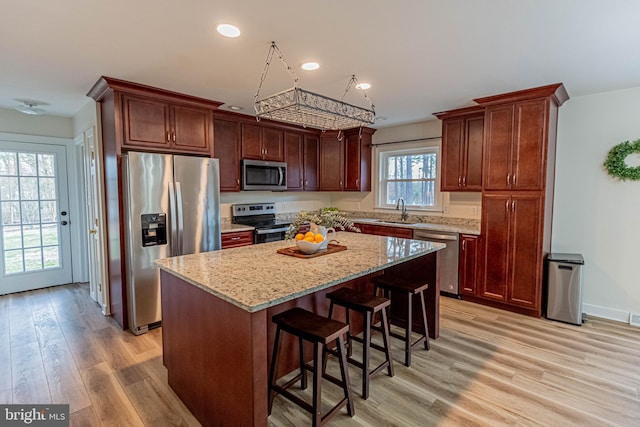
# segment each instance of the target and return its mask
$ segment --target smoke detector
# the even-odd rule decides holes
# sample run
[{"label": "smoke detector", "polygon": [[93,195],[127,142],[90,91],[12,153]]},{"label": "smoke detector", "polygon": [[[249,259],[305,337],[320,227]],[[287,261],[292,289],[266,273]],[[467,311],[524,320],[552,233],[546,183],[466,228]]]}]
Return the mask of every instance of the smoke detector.
[{"label": "smoke detector", "polygon": [[16,110],[29,115],[41,115],[47,112],[43,109],[37,107],[42,104],[30,101],[23,101],[23,104],[16,107]]}]

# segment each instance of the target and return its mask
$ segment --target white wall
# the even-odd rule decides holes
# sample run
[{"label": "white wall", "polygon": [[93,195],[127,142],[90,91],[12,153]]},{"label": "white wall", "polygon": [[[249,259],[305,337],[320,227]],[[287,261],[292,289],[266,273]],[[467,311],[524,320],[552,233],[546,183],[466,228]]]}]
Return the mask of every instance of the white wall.
[{"label": "white wall", "polygon": [[89,129],[98,125],[98,117],[97,108],[98,104],[94,100],[89,100],[85,105],[73,118],[72,122],[73,136],[75,137],[81,135],[85,130]]},{"label": "white wall", "polygon": [[[373,136],[373,144],[414,140],[424,138],[441,138],[442,125],[440,120],[434,119],[422,122],[379,129]],[[410,212],[420,215],[428,215],[480,219],[481,192],[464,193],[443,193],[444,213],[426,213],[422,211]],[[370,193],[345,192],[341,193],[334,193],[331,200],[334,206],[347,211],[385,212],[375,208],[375,182]],[[377,160],[373,152],[372,157],[372,180],[377,178]],[[439,145],[440,140],[425,140],[421,142],[426,146]]]},{"label": "white wall", "polygon": [[32,116],[21,113],[15,110],[0,108],[0,132],[29,135],[46,136],[65,138],[72,138],[75,136],[73,130],[73,118],[43,115],[39,116]]},{"label": "white wall", "polygon": [[[556,252],[574,252],[584,254],[583,282],[584,288],[583,310],[591,314],[628,322],[629,312],[640,313],[640,251],[638,247],[640,240],[640,181],[622,182],[609,177],[603,165],[608,152],[612,147],[626,140],[632,141],[640,138],[640,87],[623,90],[573,98],[560,108],[559,117],[552,250]],[[627,162],[635,166],[640,165],[640,156],[629,157]]]}]

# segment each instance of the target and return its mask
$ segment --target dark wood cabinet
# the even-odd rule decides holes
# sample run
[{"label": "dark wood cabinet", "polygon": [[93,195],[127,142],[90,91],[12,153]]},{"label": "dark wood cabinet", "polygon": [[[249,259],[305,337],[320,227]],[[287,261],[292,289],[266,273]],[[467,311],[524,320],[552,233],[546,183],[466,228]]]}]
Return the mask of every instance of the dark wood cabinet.
[{"label": "dark wood cabinet", "polygon": [[345,160],[344,191],[371,191],[371,147],[373,129],[356,129],[345,132]]},{"label": "dark wood cabinet", "polygon": [[319,162],[320,137],[316,135],[309,135],[305,134],[303,138],[303,186],[305,191],[317,191],[319,188],[318,180]]},{"label": "dark wood cabinet", "polygon": [[287,164],[287,191],[302,191],[304,188],[304,169],[303,154],[304,150],[303,143],[303,134],[286,131],[284,133],[284,149],[285,161]]},{"label": "dark wood cabinet", "polygon": [[482,284],[479,295],[488,298],[534,309],[538,308],[540,298],[543,266],[542,238],[543,196],[533,193],[501,194],[484,194],[483,199],[483,211],[488,212],[483,218],[481,233],[485,243]]},{"label": "dark wood cabinet", "polygon": [[221,238],[221,248],[226,249],[236,247],[251,245],[253,244],[254,232],[252,231],[240,231],[234,232],[222,233]]},{"label": "dark wood cabinet", "polygon": [[337,133],[333,132],[326,132],[320,139],[320,190],[325,191],[342,191],[344,187],[344,138],[339,139]]},{"label": "dark wood cabinet", "polygon": [[525,190],[540,191],[544,189],[545,181],[549,100],[544,98],[488,107],[486,111],[485,130],[485,155],[484,170],[485,190]]},{"label": "dark wood cabinet", "polygon": [[177,103],[151,97],[126,94],[122,94],[123,135],[122,148],[142,148],[156,151],[203,154],[211,154],[213,137],[212,138],[211,110]]},{"label": "dark wood cabinet", "polygon": [[356,226],[360,229],[362,233],[375,235],[413,239],[413,229],[409,228],[388,226],[369,224],[357,223]]},{"label": "dark wood cabinet", "polygon": [[284,150],[283,131],[280,129],[263,126],[264,125],[243,123],[241,134],[241,155],[243,159],[252,159],[274,161],[284,161]]},{"label": "dark wood cabinet", "polygon": [[235,191],[240,191],[240,124],[234,121],[218,119],[214,119],[213,123],[214,129],[214,157],[219,158],[220,172],[220,191],[230,192]]},{"label": "dark wood cabinet", "polygon": [[442,144],[441,191],[482,191],[482,157],[484,125],[484,109],[480,107],[469,107],[462,109],[449,111],[435,114],[442,122]]},{"label": "dark wood cabinet", "polygon": [[474,235],[461,235],[460,242],[459,275],[459,290],[461,294],[476,295],[477,290],[478,262],[478,236]]}]

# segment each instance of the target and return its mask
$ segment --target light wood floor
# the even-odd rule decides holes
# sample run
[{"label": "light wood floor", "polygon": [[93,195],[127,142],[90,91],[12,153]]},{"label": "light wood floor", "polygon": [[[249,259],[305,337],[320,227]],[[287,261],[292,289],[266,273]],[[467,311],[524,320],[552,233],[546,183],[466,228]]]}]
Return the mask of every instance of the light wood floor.
[{"label": "light wood floor", "polygon": [[[441,311],[441,338],[432,342],[432,351],[417,350],[411,369],[403,366],[400,343],[394,340],[396,375],[392,379],[383,374],[372,379],[370,399],[356,398],[356,416],[351,418],[343,411],[332,420],[331,425],[348,426],[470,426],[474,425],[547,426],[640,426],[640,329],[614,322],[591,318],[581,327],[527,317],[443,297]],[[120,330],[113,320],[102,316],[97,306],[89,299],[87,284],[75,284],[0,297],[0,403],[70,403],[72,426],[127,426],[200,425],[169,388],[161,354],[161,331],[157,329],[138,337]],[[271,426],[299,426],[309,424],[309,415],[277,396],[269,422]],[[360,392],[359,373],[352,368],[350,374],[356,395]],[[336,390],[327,385],[324,396],[328,402],[336,396]]]}]

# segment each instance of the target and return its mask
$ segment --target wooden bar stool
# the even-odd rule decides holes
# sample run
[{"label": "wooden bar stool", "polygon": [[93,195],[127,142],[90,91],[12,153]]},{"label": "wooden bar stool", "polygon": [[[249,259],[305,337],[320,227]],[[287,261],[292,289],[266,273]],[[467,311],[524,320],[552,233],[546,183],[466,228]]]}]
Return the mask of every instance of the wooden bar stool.
[{"label": "wooden bar stool", "polygon": [[[347,333],[348,361],[362,370],[362,397],[366,400],[369,396],[369,383],[370,377],[387,368],[388,375],[393,378],[394,374],[390,343],[390,334],[388,321],[385,308],[390,305],[390,299],[373,295],[367,295],[349,288],[341,288],[325,295],[330,300],[329,317],[332,319],[334,304],[345,308],[347,324],[349,324],[349,315],[350,309],[363,314],[363,338]],[[383,346],[371,342],[371,328],[373,316],[379,312],[381,316],[381,330],[383,337]],[[384,353],[386,360],[373,369],[369,370],[371,347]],[[351,357],[352,351],[352,340],[359,342],[363,345],[362,363]]]},{"label": "wooden bar stool", "polygon": [[[312,423],[314,427],[323,425],[345,405],[350,416],[354,416],[355,412],[349,380],[346,351],[343,335],[347,333],[349,328],[347,324],[320,316],[301,308],[294,308],[273,316],[272,320],[277,326],[270,370],[268,392],[269,396],[268,409],[271,415],[272,406],[275,393],[279,393],[312,414]],[[281,330],[299,338],[299,346],[300,374],[283,385],[277,385],[275,377],[279,352],[279,340]],[[333,407],[323,417],[321,413],[321,382],[323,378],[343,388],[344,398]],[[341,379],[336,378],[324,372],[323,356],[328,345],[336,341],[338,359],[340,367]],[[313,372],[313,392],[312,405],[286,390],[301,379],[301,389],[306,389],[307,385],[305,369]],[[303,349],[303,339],[314,344],[314,361],[312,367],[304,362]]]},{"label": "wooden bar stool", "polygon": [[[401,339],[405,342],[405,364],[408,368],[411,364],[411,356],[412,348],[423,342],[426,350],[429,350],[428,323],[424,295],[424,291],[428,288],[428,284],[419,282],[412,282],[402,279],[393,278],[382,275],[372,279],[374,286],[374,294],[377,295],[378,289],[382,289],[384,297],[392,299],[392,295],[397,294],[406,295],[408,301],[405,334],[404,336],[391,331],[391,336]],[[412,341],[413,303],[413,296],[417,296],[420,298],[421,312],[423,322],[424,332],[414,343]]]}]

